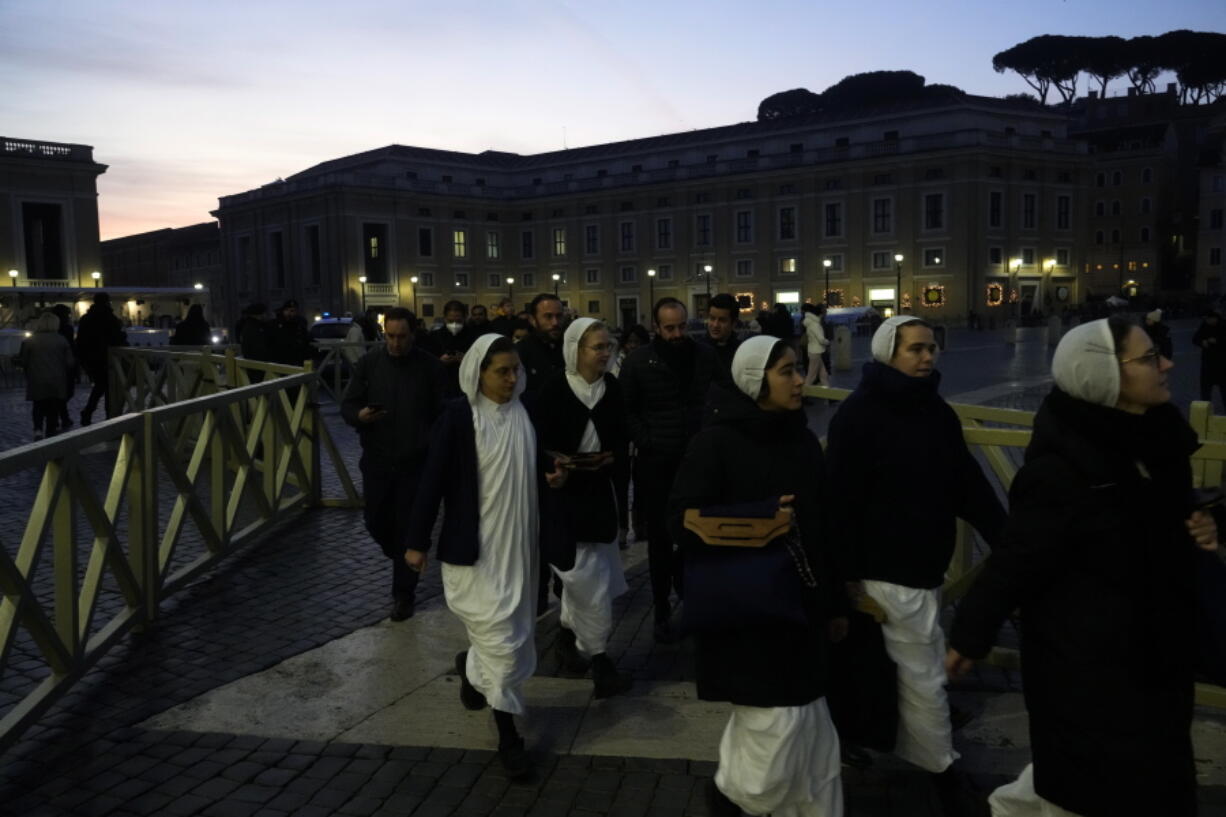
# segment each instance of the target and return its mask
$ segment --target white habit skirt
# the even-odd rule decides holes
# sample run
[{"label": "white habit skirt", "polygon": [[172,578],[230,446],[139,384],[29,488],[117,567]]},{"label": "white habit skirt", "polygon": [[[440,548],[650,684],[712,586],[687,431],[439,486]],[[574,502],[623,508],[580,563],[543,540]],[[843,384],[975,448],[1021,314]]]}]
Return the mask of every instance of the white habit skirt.
[{"label": "white habit skirt", "polygon": [[574,632],[579,650],[590,656],[604,653],[613,627],[612,616],[613,600],[628,590],[617,543],[579,543],[577,545],[575,563],[572,569],[565,571],[553,568],[564,586],[560,612],[560,622],[562,626]]}]

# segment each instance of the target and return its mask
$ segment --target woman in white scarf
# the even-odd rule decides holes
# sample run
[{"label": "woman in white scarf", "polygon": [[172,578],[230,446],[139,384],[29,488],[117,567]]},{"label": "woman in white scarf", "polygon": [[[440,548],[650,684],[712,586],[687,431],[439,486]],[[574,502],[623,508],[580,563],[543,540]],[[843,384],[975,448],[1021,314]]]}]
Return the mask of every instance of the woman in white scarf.
[{"label": "woman in white scarf", "polygon": [[829,386],[829,374],[826,370],[822,356],[828,348],[829,344],[822,321],[822,313],[819,308],[811,304],[804,304],[802,307],[803,317],[802,321],[805,331],[808,365],[804,385],[811,386],[816,381],[822,386]]},{"label": "woman in white scarf", "polygon": [[568,458],[571,471],[566,485],[547,500],[557,524],[548,527],[541,539],[545,554],[563,585],[557,650],[562,667],[576,673],[586,671],[588,663],[582,655],[590,656],[596,698],[602,698],[625,691],[631,684],[630,677],[618,673],[605,651],[612,628],[612,602],[627,589],[617,545],[618,510],[613,477],[626,466],[628,440],[620,391],[616,378],[605,372],[615,348],[605,325],[588,317],[572,321],[563,338],[564,371],[553,375],[538,392],[533,414],[544,449]]}]

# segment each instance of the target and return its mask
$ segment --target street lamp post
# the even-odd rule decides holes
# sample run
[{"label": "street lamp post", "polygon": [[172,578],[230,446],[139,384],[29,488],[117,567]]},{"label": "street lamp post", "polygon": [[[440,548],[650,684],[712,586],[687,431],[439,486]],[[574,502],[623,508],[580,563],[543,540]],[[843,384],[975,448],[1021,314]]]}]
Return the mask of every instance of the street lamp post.
[{"label": "street lamp post", "polygon": [[419,277],[415,275],[410,277],[410,281],[412,288],[413,311],[415,316],[417,315],[417,307],[416,288],[419,281]]},{"label": "street lamp post", "polygon": [[363,314],[365,314],[366,308],[366,290],[367,276],[363,275],[358,277],[361,287],[361,310]]},{"label": "street lamp post", "polygon": [[1009,260],[1009,285],[1010,289],[1008,297],[1012,306],[1010,311],[1015,322],[1018,320],[1020,307],[1020,294],[1017,293],[1017,277],[1021,266],[1023,262],[1021,258],[1016,257]]},{"label": "street lamp post", "polygon": [[901,264],[904,259],[904,254],[897,253],[893,256],[896,263],[896,302],[895,315],[901,314]]},{"label": "street lamp post", "polygon": [[657,272],[653,267],[647,270],[647,274],[649,281],[649,301],[648,308],[654,313],[654,306],[655,302],[654,295],[654,282]]},{"label": "street lamp post", "polygon": [[559,293],[559,283],[562,276],[558,273],[554,273],[551,275],[554,287],[554,293],[556,299]]},{"label": "street lamp post", "polygon": [[91,277],[94,281],[94,285],[96,288],[100,286],[101,273],[98,271],[91,272]]},{"label": "street lamp post", "polygon": [[704,272],[704,277],[706,280],[706,288],[707,302],[709,306],[711,294],[711,276],[713,269],[712,265],[707,264],[703,266]]},{"label": "street lamp post", "polygon": [[19,271],[16,269],[11,269],[7,272],[12,282],[12,286],[16,287],[18,285],[18,281]]},{"label": "street lamp post", "polygon": [[508,286],[508,298],[512,300],[512,304],[514,307],[513,298],[513,291],[514,277],[508,277],[505,279]]},{"label": "street lamp post", "polygon": [[822,262],[825,274],[825,282],[824,303],[828,311],[830,305],[830,301],[829,297],[830,291],[830,283],[829,279],[832,262],[830,258],[825,258]]}]

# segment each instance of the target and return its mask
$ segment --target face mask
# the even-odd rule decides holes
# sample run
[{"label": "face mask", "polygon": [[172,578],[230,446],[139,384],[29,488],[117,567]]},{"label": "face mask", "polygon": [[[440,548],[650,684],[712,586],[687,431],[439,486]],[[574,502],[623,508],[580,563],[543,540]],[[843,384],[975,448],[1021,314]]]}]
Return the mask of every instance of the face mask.
[{"label": "face mask", "polygon": [[458,322],[450,322],[446,324],[447,330],[451,332],[451,334],[455,335],[459,333],[463,328],[463,324]]}]

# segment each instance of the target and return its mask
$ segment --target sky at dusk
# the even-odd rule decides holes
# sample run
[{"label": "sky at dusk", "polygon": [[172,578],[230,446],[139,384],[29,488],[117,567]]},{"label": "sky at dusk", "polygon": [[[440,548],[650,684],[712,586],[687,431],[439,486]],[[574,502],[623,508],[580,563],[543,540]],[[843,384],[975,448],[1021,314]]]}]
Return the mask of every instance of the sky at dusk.
[{"label": "sky at dusk", "polygon": [[[1019,76],[992,71],[992,54],[1040,34],[1136,36],[1183,28],[1226,32],[1226,0],[1103,0],[805,2],[766,0],[754,2],[492,0],[315,2],[138,0],[0,0],[0,135],[93,145],[95,159],[110,168],[99,180],[101,234],[105,238],[208,221],[219,196],[241,192],[334,158],[395,143],[477,152],[488,149],[533,153],[753,120],[762,97],[798,86],[819,92],[847,75],[872,70],[910,70],[975,94],[1000,95],[1029,91]],[[1117,80],[1111,90],[1123,93],[1127,81]]]}]

